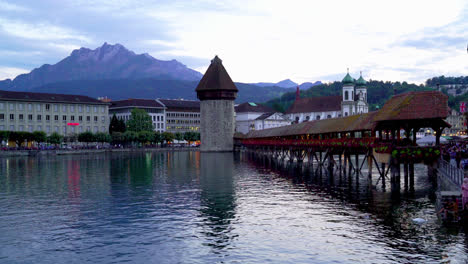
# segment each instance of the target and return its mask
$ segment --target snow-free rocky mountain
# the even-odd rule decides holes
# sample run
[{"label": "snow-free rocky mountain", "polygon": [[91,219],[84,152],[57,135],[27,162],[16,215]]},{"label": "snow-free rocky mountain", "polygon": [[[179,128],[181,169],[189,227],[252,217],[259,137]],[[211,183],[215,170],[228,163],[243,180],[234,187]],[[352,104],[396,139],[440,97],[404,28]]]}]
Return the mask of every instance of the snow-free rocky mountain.
[{"label": "snow-free rocky mountain", "polygon": [[0,88],[4,89],[19,90],[26,90],[52,83],[68,81],[85,80],[133,79],[151,78],[169,80],[197,81],[201,79],[202,74],[185,66],[181,63],[175,60],[165,61],[156,59],[148,54],[137,54],[127,49],[121,44],[112,45],[105,43],[101,46],[93,50],[86,48],[81,48],[73,51],[70,56],[53,65],[46,64],[31,71],[30,73],[17,76],[14,80],[7,80],[0,82]]}]

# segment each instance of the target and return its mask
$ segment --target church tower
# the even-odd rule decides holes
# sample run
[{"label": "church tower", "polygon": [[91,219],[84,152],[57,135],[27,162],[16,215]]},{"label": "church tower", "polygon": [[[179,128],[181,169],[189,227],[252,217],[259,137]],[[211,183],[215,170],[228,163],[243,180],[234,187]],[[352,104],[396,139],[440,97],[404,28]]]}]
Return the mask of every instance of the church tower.
[{"label": "church tower", "polygon": [[356,99],[356,113],[360,114],[361,113],[366,113],[368,112],[367,93],[366,81],[364,80],[362,76],[362,72],[361,71],[360,77],[356,82],[356,93],[355,91]]},{"label": "church tower", "polygon": [[233,151],[233,137],[235,128],[234,101],[237,95],[238,90],[225,69],[222,64],[222,60],[215,56],[207,70],[195,90],[200,101],[200,109],[201,147],[201,151]]},{"label": "church tower", "polygon": [[346,75],[342,81],[343,86],[342,111],[342,116],[347,116],[355,114],[356,111],[355,106],[355,97],[354,80],[349,74],[349,68],[348,71]]}]

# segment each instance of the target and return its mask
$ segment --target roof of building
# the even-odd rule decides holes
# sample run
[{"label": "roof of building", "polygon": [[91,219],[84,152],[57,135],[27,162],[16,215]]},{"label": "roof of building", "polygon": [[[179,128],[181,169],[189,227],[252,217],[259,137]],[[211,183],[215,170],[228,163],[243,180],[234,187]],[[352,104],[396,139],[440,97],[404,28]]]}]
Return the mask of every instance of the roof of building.
[{"label": "roof of building", "polygon": [[378,111],[378,115],[375,117],[375,121],[392,120],[408,120],[423,119],[440,118],[445,119],[448,115],[447,106],[448,96],[438,91],[425,91],[423,92],[410,92],[393,96],[390,100],[386,102],[382,109]]},{"label": "roof of building", "polygon": [[287,114],[294,113],[303,113],[320,112],[337,111],[341,111],[341,106],[342,96],[325,96],[322,97],[301,98],[293,102],[291,106],[286,112]]},{"label": "roof of building", "polygon": [[354,79],[349,75],[349,71],[343,79],[342,82],[344,84],[352,84],[354,83]]},{"label": "roof of building", "polygon": [[369,130],[374,129],[373,117],[377,112],[364,113],[366,114],[354,115],[345,117],[328,119],[318,120],[294,124],[287,126],[280,127],[261,130],[256,130],[248,132],[247,138],[263,138],[281,136],[289,136],[309,134],[317,134],[337,132],[347,132]]},{"label": "roof of building", "polygon": [[113,101],[111,104],[110,109],[114,108],[127,107],[143,107],[160,108],[164,108],[164,105],[163,105],[156,100],[150,99],[125,99],[127,100]]},{"label": "roof of building", "polygon": [[192,100],[174,99],[157,99],[169,109],[167,110],[176,109],[188,109],[199,110],[200,108],[200,101],[196,100]]},{"label": "roof of building", "polygon": [[267,106],[255,103],[249,102],[245,102],[247,103],[238,104],[240,105],[235,106],[235,111],[236,113],[249,112],[261,112],[265,113],[270,112],[270,113],[275,111],[271,108]]},{"label": "roof of building", "polygon": [[10,100],[33,101],[58,102],[75,103],[79,103],[102,104],[109,104],[95,99],[87,96],[79,95],[60,94],[44,93],[26,92],[6,91],[0,90],[0,100]]},{"label": "roof of building", "polygon": [[222,60],[215,56],[211,63],[206,72],[200,81],[195,91],[197,92],[215,90],[221,90],[238,92],[237,88],[222,64]]},{"label": "roof of building", "polygon": [[[268,112],[270,113],[265,113],[256,118],[255,120],[265,120],[274,115],[277,112]],[[279,116],[281,116],[283,120],[285,120],[289,121],[288,119],[281,115]]]},{"label": "roof of building", "polygon": [[356,79],[356,87],[361,87],[366,85],[368,83],[363,79],[362,75],[362,73],[357,81]]}]

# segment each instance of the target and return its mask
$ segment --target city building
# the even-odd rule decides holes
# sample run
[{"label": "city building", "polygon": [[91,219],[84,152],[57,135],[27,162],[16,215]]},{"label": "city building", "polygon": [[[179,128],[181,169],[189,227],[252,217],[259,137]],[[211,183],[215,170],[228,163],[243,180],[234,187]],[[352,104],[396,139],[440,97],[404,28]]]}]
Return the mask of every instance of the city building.
[{"label": "city building", "polygon": [[43,93],[0,91],[0,130],[17,131],[44,131],[49,135],[54,132],[67,136],[87,131],[96,132],[106,132],[109,126],[108,109],[108,104],[87,96]]},{"label": "city building", "polygon": [[189,100],[175,99],[157,99],[165,108],[166,124],[165,131],[173,133],[199,132],[200,128],[200,101]]},{"label": "city building", "polygon": [[291,120],[297,123],[346,116],[359,114],[368,112],[367,93],[366,81],[362,77],[362,73],[358,80],[354,80],[349,74],[349,71],[342,81],[343,85],[341,96],[329,96],[305,98],[300,98],[300,94],[299,88],[297,88],[295,100],[291,106],[286,112],[286,117]]},{"label": "city building", "polygon": [[445,128],[442,133],[443,135],[448,136],[455,136],[466,135],[466,119],[464,115],[454,109],[449,108],[448,111],[449,115],[447,117],[445,121],[451,125],[451,127],[449,128]]},{"label": "city building", "polygon": [[157,131],[162,132],[166,131],[165,123],[165,111],[166,107],[158,100],[150,99],[128,99],[124,100],[116,101],[111,102],[109,109],[109,119],[115,114],[118,119],[122,119],[125,123],[130,119],[131,115],[131,111],[136,108],[144,110],[150,115],[153,125],[154,130]]},{"label": "city building", "polygon": [[282,114],[274,111],[272,108],[259,104],[249,102],[247,103],[243,103],[235,106],[236,118],[236,132],[244,133],[245,134],[252,130],[259,130],[263,129],[283,126],[291,124],[291,121]]}]

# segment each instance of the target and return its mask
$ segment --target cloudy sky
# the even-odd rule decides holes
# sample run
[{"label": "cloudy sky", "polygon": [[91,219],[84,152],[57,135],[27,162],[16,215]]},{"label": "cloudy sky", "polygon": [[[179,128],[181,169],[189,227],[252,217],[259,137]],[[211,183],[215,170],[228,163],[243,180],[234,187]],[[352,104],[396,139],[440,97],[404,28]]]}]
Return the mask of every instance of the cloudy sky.
[{"label": "cloudy sky", "polygon": [[450,76],[468,75],[468,0],[393,0],[389,1],[361,0],[345,1],[278,0],[164,0],[160,1],[138,0],[13,0],[0,0],[0,79],[11,78],[47,63],[54,64],[70,54],[72,50],[81,47],[96,48],[105,42],[121,44],[137,53],[148,53],[157,59],[177,59],[186,65],[203,73],[214,55],[219,55],[233,80],[240,82],[275,82],[288,78],[298,82],[321,80],[326,81],[341,80],[348,67],[356,78],[361,70],[365,79],[404,81],[420,83],[433,76],[445,75]]}]

